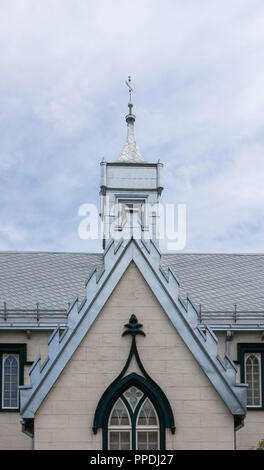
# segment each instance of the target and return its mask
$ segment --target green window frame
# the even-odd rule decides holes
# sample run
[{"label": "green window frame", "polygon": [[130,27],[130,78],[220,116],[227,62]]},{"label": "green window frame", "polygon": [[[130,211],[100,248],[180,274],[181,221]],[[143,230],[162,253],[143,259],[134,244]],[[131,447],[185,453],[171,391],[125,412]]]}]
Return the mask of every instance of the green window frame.
[{"label": "green window frame", "polygon": [[[130,351],[126,363],[118,377],[110,384],[102,395],[95,410],[93,425],[93,431],[95,435],[98,429],[102,427],[103,446],[103,450],[108,450],[108,436],[109,418],[116,403],[120,397],[131,417],[123,425],[127,427],[131,426],[132,435],[132,441],[129,440],[127,430],[123,440],[125,446],[129,441],[132,450],[136,450],[136,434],[137,428],[141,432],[140,439],[142,444],[141,449],[144,445],[153,447],[156,439],[158,429],[159,449],[161,450],[165,449],[166,428],[170,428],[172,433],[175,434],[175,426],[173,414],[170,404],[166,396],[160,387],[153,381],[144,368],[139,356],[136,344],[136,334],[146,335],[140,328],[144,325],[139,324],[135,315],[132,314],[122,336],[130,334],[132,339]],[[142,418],[139,423],[136,421],[140,407],[145,399],[149,399],[153,410],[152,417],[157,416],[157,422],[154,429],[154,423],[149,420],[149,416],[145,408],[145,417],[147,417],[147,423],[143,430]],[[125,376],[132,359],[135,356],[136,361],[143,376],[133,372]],[[122,435],[116,436],[116,442],[122,442]],[[136,395],[132,393],[132,389],[136,389]]]},{"label": "green window frame", "polygon": [[[240,370],[241,382],[249,384],[248,392],[248,396],[247,411],[264,411],[264,344],[260,343],[238,343],[238,361],[240,365]],[[260,401],[256,406],[253,401]],[[248,364],[248,372],[246,371],[247,366]],[[247,372],[249,377],[247,379]]]},{"label": "green window frame", "polygon": [[[157,450],[164,448],[165,440],[165,428],[161,426],[157,410],[148,395],[133,385],[118,397],[113,406],[108,412],[104,422],[103,431],[104,440],[103,444],[103,448],[109,450]],[[123,420],[120,419],[119,425],[111,424],[112,418],[116,405],[121,402],[123,406]],[[119,445],[121,445],[122,435],[125,437],[122,449],[112,446],[111,437],[114,433],[119,439]],[[149,405],[152,415],[149,421],[147,417],[144,425],[144,405]],[[134,397],[131,397],[131,390],[134,393]],[[147,444],[144,446],[144,438]],[[138,394],[138,398],[135,399],[136,394]],[[113,443],[116,445],[118,440]]]},{"label": "green window frame", "polygon": [[109,444],[108,440],[109,423],[109,419],[115,404],[121,397],[126,407],[129,411],[128,398],[127,393],[131,387],[135,387],[141,393],[140,402],[137,403],[137,408],[132,406],[132,412],[130,415],[131,426],[134,430],[132,433],[132,449],[136,449],[136,436],[135,431],[140,429],[137,425],[136,420],[140,407],[144,402],[147,397],[153,406],[158,419],[159,433],[159,450],[166,450],[166,428],[170,428],[173,435],[176,432],[172,410],[168,401],[164,393],[157,384],[155,384],[149,377],[147,380],[135,373],[132,373],[120,380],[114,381],[105,391],[99,401],[94,415],[93,432],[97,433],[98,428],[102,428],[102,449],[107,451]]},{"label": "green window frame", "polygon": [[[4,372],[6,361],[9,357],[13,357],[17,361],[18,371],[18,375],[16,383],[18,382],[18,386],[24,385],[24,366],[26,363],[26,344],[0,344],[0,385],[1,389],[0,398],[0,412],[6,412],[4,413],[15,412],[19,412],[20,408],[19,392],[16,388],[17,402],[17,406],[12,406],[12,399],[9,407],[4,402],[4,394],[7,389],[10,396],[12,392],[11,387],[11,382],[10,384],[6,382],[6,387],[4,387],[5,382],[4,379]],[[14,376],[14,370],[13,372],[13,378]],[[10,383],[12,380],[10,377]]]}]

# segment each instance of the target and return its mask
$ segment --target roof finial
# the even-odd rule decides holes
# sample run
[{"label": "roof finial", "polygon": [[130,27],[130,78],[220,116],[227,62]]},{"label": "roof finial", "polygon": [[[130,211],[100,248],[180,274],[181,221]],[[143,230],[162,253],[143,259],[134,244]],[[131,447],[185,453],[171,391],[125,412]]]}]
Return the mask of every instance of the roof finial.
[{"label": "roof finial", "polygon": [[126,117],[127,127],[127,139],[125,145],[121,154],[118,159],[118,161],[129,162],[144,162],[143,158],[140,153],[135,140],[134,133],[134,123],[136,118],[132,111],[133,105],[132,101],[131,94],[133,90],[130,84],[131,82],[131,76],[128,76],[128,80],[125,82],[129,89],[129,101],[128,105],[129,109],[129,113]]},{"label": "roof finial", "polygon": [[129,114],[132,114],[132,108],[133,106],[131,94],[133,90],[131,86],[130,87],[131,80],[131,76],[128,76],[128,81],[125,82],[129,89],[129,101],[128,105],[129,109]]}]

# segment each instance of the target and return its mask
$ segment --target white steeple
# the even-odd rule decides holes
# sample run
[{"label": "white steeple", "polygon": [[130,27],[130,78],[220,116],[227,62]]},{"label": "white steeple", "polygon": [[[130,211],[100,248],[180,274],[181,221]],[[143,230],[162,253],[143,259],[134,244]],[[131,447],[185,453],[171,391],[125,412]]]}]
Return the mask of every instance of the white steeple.
[{"label": "white steeple", "polygon": [[121,154],[118,159],[118,161],[123,162],[143,162],[144,160],[139,150],[135,140],[134,131],[134,123],[136,118],[134,114],[132,114],[132,110],[133,104],[131,98],[131,93],[133,90],[130,85],[131,77],[128,77],[128,82],[126,81],[127,86],[129,87],[129,91],[130,97],[128,105],[129,109],[129,113],[126,117],[127,127],[127,139]]},{"label": "white steeple", "polygon": [[163,189],[162,176],[162,164],[159,160],[157,163],[149,163],[145,162],[137,147],[134,136],[134,127],[135,117],[132,112],[133,104],[131,100],[131,95],[132,89],[129,84],[131,79],[130,76],[126,83],[129,88],[130,98],[128,105],[129,109],[129,113],[126,117],[128,128],[127,140],[122,152],[118,160],[113,162],[106,162],[104,159],[101,163],[101,183],[100,187],[101,203],[101,216],[103,224],[103,248],[105,249],[108,238],[121,239],[125,239],[132,236],[137,239],[141,238],[154,240],[158,245],[158,227],[159,215],[157,205]]}]

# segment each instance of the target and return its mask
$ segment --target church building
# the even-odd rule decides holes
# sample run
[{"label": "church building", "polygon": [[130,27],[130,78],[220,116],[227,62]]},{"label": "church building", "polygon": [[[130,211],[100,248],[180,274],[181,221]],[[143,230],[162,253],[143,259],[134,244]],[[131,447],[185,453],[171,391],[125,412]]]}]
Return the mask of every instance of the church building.
[{"label": "church building", "polygon": [[102,161],[100,191],[103,229],[103,251],[99,253],[27,252],[0,252],[0,449],[6,449],[173,450],[250,449],[264,437],[264,254],[211,254],[161,253],[158,238],[158,213],[147,214],[146,206],[158,204],[163,193],[162,162],[146,162],[138,149],[134,135],[135,116],[132,111],[133,104],[130,97],[127,124],[127,139],[120,157],[112,162]]}]

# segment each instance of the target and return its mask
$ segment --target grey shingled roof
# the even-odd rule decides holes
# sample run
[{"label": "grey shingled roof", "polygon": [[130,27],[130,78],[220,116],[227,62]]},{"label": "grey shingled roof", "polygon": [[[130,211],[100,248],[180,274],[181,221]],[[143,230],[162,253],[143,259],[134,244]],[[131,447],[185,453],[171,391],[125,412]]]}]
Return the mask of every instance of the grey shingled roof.
[{"label": "grey shingled roof", "polygon": [[179,278],[180,284],[180,294],[184,299],[188,293],[197,306],[202,303],[202,310],[232,310],[236,304],[238,310],[264,310],[264,254],[168,254],[163,256],[163,262],[165,266],[170,265]]},{"label": "grey shingled roof", "polygon": [[[31,252],[0,252],[0,308],[2,308],[3,302],[7,302],[7,308],[35,308],[37,301],[40,308],[57,309],[64,309],[77,295],[81,300],[85,294],[85,282],[92,269],[101,265],[102,261],[102,254],[73,253]],[[171,266],[180,280],[180,294],[183,299],[189,294],[196,305],[202,304],[203,310],[232,310],[236,303],[239,310],[264,310],[264,255],[260,254],[182,254],[163,254],[162,259],[163,267]]]},{"label": "grey shingled roof", "polygon": [[100,266],[102,261],[102,254],[72,253],[36,252],[0,252],[0,308],[5,301],[8,309],[17,308],[36,308],[36,302],[39,302],[39,308],[63,309],[68,307],[68,303],[73,301],[77,296],[81,301],[85,294],[84,284],[91,270],[96,266]]}]

